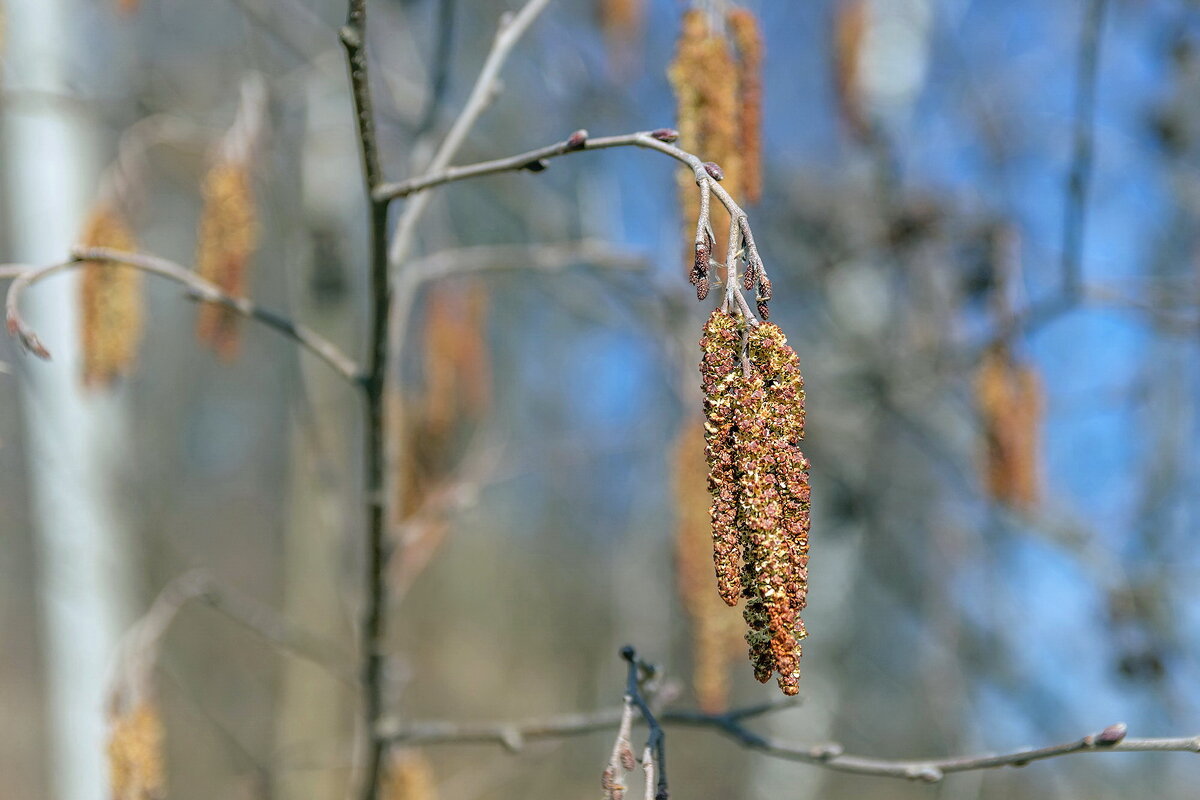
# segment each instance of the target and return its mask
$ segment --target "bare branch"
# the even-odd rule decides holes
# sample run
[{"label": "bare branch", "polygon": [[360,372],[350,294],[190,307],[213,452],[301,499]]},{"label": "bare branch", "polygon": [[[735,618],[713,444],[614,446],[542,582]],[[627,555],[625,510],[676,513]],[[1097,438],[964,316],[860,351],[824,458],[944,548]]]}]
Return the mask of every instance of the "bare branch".
[{"label": "bare branch", "polygon": [[366,0],[348,0],[347,20],[339,32],[340,41],[345,49],[364,175],[369,192],[381,182],[382,177],[369,84],[368,62],[366,50]]},{"label": "bare branch", "polygon": [[[517,14],[503,16],[491,49],[464,106],[423,173],[429,175],[444,170],[457,153],[473,126],[492,100],[496,92],[499,74],[510,53],[532,23],[548,4],[550,0],[529,0]],[[428,204],[428,198],[418,198],[406,207],[396,227],[389,249],[388,260],[393,269],[397,269],[408,255],[418,222]],[[380,192],[381,186],[372,186],[373,196],[378,202],[388,202],[403,195]]]},{"label": "bare branch", "polygon": [[[890,759],[848,754],[840,744],[797,745],[762,736],[744,726],[743,720],[795,704],[785,701],[715,714],[692,711],[662,711],[657,718],[663,724],[713,729],[750,749],[778,758],[850,773],[936,782],[947,774],[1011,766],[1018,768],[1034,761],[1085,753],[1148,752],[1181,752],[1200,753],[1200,736],[1152,738],[1126,738],[1124,725],[1118,724],[1077,740],[1035,749],[1024,749],[1002,754],[987,754],[921,759]],[[621,720],[622,709],[615,708],[580,714],[570,714],[495,724],[439,722],[421,722],[385,731],[392,744],[417,745],[473,743],[498,743],[517,750],[525,740],[566,738],[616,728]]]},{"label": "bare branch", "polygon": [[[730,215],[732,228],[744,238],[753,257],[756,270],[763,266],[749,230],[748,216],[713,175],[707,165],[697,156],[672,145],[676,132],[663,129],[608,137],[586,138],[581,143],[575,134],[560,142],[513,156],[474,164],[428,171],[424,176],[379,186],[372,196],[381,202],[420,193],[437,186],[487,175],[529,169],[534,163],[539,165],[550,159],[573,153],[620,147],[637,147],[655,150],[671,157],[691,168],[698,186],[702,186],[718,198]],[[402,242],[403,230],[399,230],[392,244],[391,261],[393,265],[399,262],[397,244]],[[737,303],[750,320],[756,320],[743,299]],[[736,266],[732,266],[728,279],[732,282],[737,280]],[[706,221],[702,213],[697,229],[704,228]],[[418,207],[415,201],[408,211]],[[706,194],[701,190],[702,202]]]},{"label": "bare branch", "polygon": [[357,384],[361,378],[361,372],[357,364],[333,344],[307,327],[258,306],[248,299],[230,296],[186,267],[152,255],[115,250],[110,248],[76,248],[71,251],[72,262],[32,268],[15,265],[0,266],[0,278],[15,277],[7,292],[7,324],[10,334],[17,337],[28,350],[41,358],[50,359],[50,353],[20,315],[19,307],[22,294],[27,288],[56,273],[81,267],[88,262],[114,267],[123,265],[172,280],[189,288],[194,299],[222,304],[245,317],[261,323],[283,334],[318,357],[350,382]]},{"label": "bare branch", "polygon": [[354,674],[348,669],[339,648],[300,628],[259,602],[222,587],[205,570],[194,570],[171,580],[160,592],[145,614],[131,627],[121,642],[118,671],[114,677],[110,701],[115,708],[136,704],[151,691],[153,672],[157,664],[160,644],[178,613],[190,602],[201,602],[219,611],[282,650],[325,668],[330,674],[345,682],[354,683]]},{"label": "bare branch", "polygon": [[1086,224],[1088,194],[1094,157],[1094,131],[1095,99],[1102,27],[1108,0],[1089,0],[1082,27],[1075,92],[1073,147],[1066,188],[1066,207],[1064,215],[1062,264],[1064,293],[1068,298],[1077,296],[1082,286],[1082,255]]}]

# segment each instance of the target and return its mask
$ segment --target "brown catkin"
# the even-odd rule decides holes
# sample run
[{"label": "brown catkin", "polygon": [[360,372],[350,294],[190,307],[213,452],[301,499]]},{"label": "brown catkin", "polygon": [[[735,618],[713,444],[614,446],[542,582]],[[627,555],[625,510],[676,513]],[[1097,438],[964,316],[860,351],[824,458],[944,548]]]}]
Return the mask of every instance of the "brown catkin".
[{"label": "brown catkin", "polygon": [[640,33],[644,13],[643,0],[600,0],[598,9],[601,27],[611,46],[625,46],[636,40]]},{"label": "brown catkin", "polygon": [[[777,671],[780,688],[789,696],[798,693],[800,641],[807,634],[799,614],[806,605],[810,514],[809,465],[799,446],[804,434],[804,389],[797,356],[778,327],[769,323],[746,326],[742,319],[716,309],[706,324],[702,344],[701,376],[705,399],[707,456],[713,502],[711,516],[719,595],[731,606],[737,599],[729,596],[736,587],[747,601],[743,615],[749,628],[746,638],[756,678],[763,682]],[[742,362],[743,340],[745,344],[745,367]]]},{"label": "brown catkin", "polygon": [[762,188],[761,165],[762,87],[763,38],[757,18],[750,10],[738,7],[731,10],[727,16],[727,24],[735,46],[738,60],[737,66],[738,98],[740,102],[740,121],[739,142],[741,155],[742,183],[740,188],[745,202],[753,204],[760,201]]},{"label": "brown catkin", "polygon": [[693,663],[693,688],[700,708],[709,714],[726,710],[728,704],[730,663],[740,649],[742,637],[736,616],[729,614],[726,605],[718,595],[713,593],[711,584],[713,571],[711,526],[707,508],[710,499],[706,484],[705,444],[702,425],[695,420],[684,423],[677,441],[674,454],[674,479],[676,515],[675,550],[678,587],[683,605],[690,619]]},{"label": "brown catkin", "polygon": [[984,485],[990,497],[1015,509],[1027,511],[1036,507],[1039,498],[1040,426],[1043,404],[1041,382],[1033,369],[1016,361],[1007,346],[999,345],[988,350],[983,358],[975,379],[975,398],[983,430],[982,468]]},{"label": "brown catkin", "polygon": [[850,133],[860,140],[867,139],[871,132],[862,92],[860,70],[861,54],[869,20],[869,11],[866,0],[839,0],[833,20],[833,65],[834,89],[842,119]]},{"label": "brown catkin", "polygon": [[[723,34],[711,30],[707,13],[691,8],[684,13],[675,56],[668,73],[677,100],[679,141],[680,147],[720,166],[725,176],[721,184],[736,200],[742,196],[742,156],[740,144],[738,73],[729,43]],[[694,242],[695,221],[699,212],[699,201],[694,175],[682,170],[679,181],[679,190],[687,234],[685,241]],[[720,225],[714,225],[718,237],[714,245],[717,260],[725,260],[727,234]],[[690,272],[693,255],[689,246],[688,260]]]},{"label": "brown catkin", "polygon": [[[239,297],[244,296],[250,260],[257,246],[258,228],[251,180],[247,166],[240,161],[220,161],[212,167],[203,180],[202,189],[204,204],[198,228],[197,273],[229,295]],[[198,313],[197,334],[199,340],[211,346],[221,358],[229,360],[236,357],[240,344],[238,314],[216,303],[202,303]]]},{"label": "brown catkin", "polygon": [[444,432],[458,419],[478,420],[490,406],[491,384],[489,352],[487,341],[488,297],[486,289],[480,282],[449,281],[435,286],[430,290],[426,304],[423,350],[425,387],[423,422],[436,432]]},{"label": "brown catkin", "polygon": [[418,751],[408,750],[391,753],[380,789],[380,800],[437,800],[438,795],[432,767],[424,754]]},{"label": "brown catkin", "polygon": [[110,777],[110,789],[112,800],[161,800],[166,797],[166,786],[163,753],[163,727],[157,707],[152,702],[142,701],[124,713],[116,714],[111,718],[107,752]]},{"label": "brown catkin", "polygon": [[[80,282],[81,340],[83,355],[83,381],[88,386],[109,385],[117,378],[130,372],[135,362],[142,331],[143,319],[142,274],[137,268],[109,263],[85,262]],[[84,247],[103,247],[126,251],[136,250],[135,238],[121,214],[110,205],[101,205],[92,211],[85,224],[78,243]]]},{"label": "brown catkin", "polygon": [[719,595],[728,606],[736,605],[742,590],[741,578],[742,544],[737,523],[739,494],[734,439],[734,406],[736,390],[742,378],[738,356],[741,338],[740,326],[733,316],[715,309],[705,326],[701,344],[703,354],[700,366],[704,399],[706,456],[709,468],[708,485],[712,498],[710,511],[714,560]]}]

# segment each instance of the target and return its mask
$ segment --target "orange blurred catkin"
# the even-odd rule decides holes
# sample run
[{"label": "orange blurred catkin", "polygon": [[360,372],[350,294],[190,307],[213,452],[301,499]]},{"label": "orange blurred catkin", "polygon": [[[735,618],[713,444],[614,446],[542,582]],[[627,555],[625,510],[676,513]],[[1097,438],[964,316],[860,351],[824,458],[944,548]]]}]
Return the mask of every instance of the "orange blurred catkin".
[{"label": "orange blurred catkin", "polygon": [[122,713],[114,713],[111,717],[107,752],[109,768],[111,796],[113,800],[161,800],[166,797],[166,786],[163,753],[163,727],[158,709],[151,701],[144,700]]},{"label": "orange blurred catkin", "polygon": [[602,30],[610,44],[627,43],[635,39],[640,31],[644,13],[643,0],[599,0],[599,17]]},{"label": "orange blurred catkin", "polygon": [[741,630],[736,616],[730,614],[720,596],[711,591],[713,570],[711,525],[707,508],[710,498],[706,485],[707,480],[702,423],[690,419],[681,429],[674,452],[674,479],[676,516],[675,553],[678,586],[682,602],[691,620],[693,667],[693,688],[701,709],[712,714],[727,709],[729,689],[729,666],[742,644]]},{"label": "orange blurred catkin", "polygon": [[396,751],[391,756],[381,785],[380,800],[437,800],[438,795],[432,767],[423,753],[412,750]]},{"label": "orange blurred catkin", "polygon": [[[83,356],[83,381],[88,386],[109,385],[118,377],[129,373],[135,362],[143,325],[142,292],[142,275],[136,268],[108,263],[85,262],[80,283],[81,333]],[[105,247],[125,251],[136,250],[135,238],[121,214],[111,204],[102,204],[93,210],[85,223],[79,242],[82,247]]]},{"label": "orange blurred catkin", "polygon": [[760,201],[762,188],[761,167],[762,84],[763,40],[757,17],[746,8],[734,8],[727,14],[727,24],[735,46],[738,58],[737,71],[738,95],[740,102],[740,122],[739,139],[742,173],[741,197],[748,203],[754,204]]},{"label": "orange blurred catkin", "polygon": [[117,10],[123,14],[132,14],[138,11],[140,4],[140,0],[116,0]]},{"label": "orange blurred catkin", "polygon": [[[203,180],[202,191],[204,204],[198,228],[197,273],[229,295],[240,297],[244,295],[250,260],[257,245],[257,223],[252,186],[247,166],[239,161],[220,161],[211,168]],[[209,345],[224,359],[234,359],[239,349],[239,321],[236,313],[215,303],[202,303],[198,314],[197,335],[199,340]]]},{"label": "orange blurred catkin", "polygon": [[[742,196],[742,153],[739,144],[740,129],[739,121],[738,72],[729,43],[724,35],[711,29],[707,14],[697,9],[690,9],[684,13],[675,56],[668,73],[676,97],[680,147],[720,166],[725,175],[722,185],[736,200]],[[687,234],[684,241],[692,241],[696,218],[699,212],[699,201],[694,177],[690,172],[680,171],[679,188]],[[724,260],[727,235],[721,225],[714,225],[717,238],[715,250],[718,260]],[[692,255],[689,247],[688,264],[690,270]]]},{"label": "orange blurred catkin", "polygon": [[1015,509],[1027,511],[1035,507],[1039,498],[1039,461],[1040,439],[1039,431],[1043,405],[1041,383],[1034,369],[1016,361],[1006,345],[997,345],[984,355],[975,379],[975,398],[983,429],[983,451],[982,456],[983,482],[990,497]]},{"label": "orange blurred catkin", "polygon": [[865,106],[860,79],[860,59],[868,21],[868,9],[866,0],[841,0],[837,6],[833,20],[833,72],[835,94],[842,120],[852,135],[861,140],[869,137],[870,127]]},{"label": "orange blurred catkin", "polygon": [[746,635],[756,679],[764,683],[774,672],[785,695],[798,693],[800,642],[807,634],[800,615],[807,599],[809,510],[810,505],[809,464],[799,447],[804,434],[804,388],[797,357],[779,328],[771,323],[753,325],[718,309],[708,319],[701,342],[703,356],[700,368],[704,395],[706,455],[708,460],[713,548],[719,595],[729,605],[735,605],[739,596],[747,600],[743,615],[750,629]]}]

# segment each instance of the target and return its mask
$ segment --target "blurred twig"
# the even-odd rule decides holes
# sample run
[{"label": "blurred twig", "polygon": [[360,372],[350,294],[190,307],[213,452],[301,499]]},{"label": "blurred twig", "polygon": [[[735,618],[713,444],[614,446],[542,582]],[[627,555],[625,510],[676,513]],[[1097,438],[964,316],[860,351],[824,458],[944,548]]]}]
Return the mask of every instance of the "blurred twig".
[{"label": "blurred twig", "polygon": [[193,271],[173,262],[151,255],[121,251],[108,248],[76,248],[71,251],[72,261],[37,268],[14,265],[0,266],[0,278],[14,278],[7,292],[7,325],[10,334],[17,337],[25,348],[41,358],[49,359],[50,353],[20,315],[20,299],[25,290],[43,279],[59,272],[82,267],[86,263],[103,264],[113,268],[125,266],[173,280],[188,287],[195,299],[221,304],[243,316],[261,323],[283,334],[324,361],[350,382],[357,382],[360,378],[360,370],[357,364],[333,344],[310,329],[276,313],[262,308],[249,300],[228,295]]},{"label": "blurred twig", "polygon": [[1073,149],[1066,189],[1066,205],[1064,215],[1062,266],[1064,295],[1069,298],[1077,297],[1082,289],[1082,252],[1086,230],[1088,193],[1090,187],[1094,154],[1095,99],[1102,27],[1108,0],[1089,0],[1082,27],[1075,89]]},{"label": "blurred twig", "polygon": [[[1028,748],[1001,754],[986,754],[919,759],[878,758],[845,753],[841,744],[795,745],[761,735],[749,729],[743,722],[754,716],[796,704],[782,700],[767,707],[759,706],[716,714],[691,711],[662,711],[656,718],[663,724],[713,729],[749,749],[774,757],[849,773],[934,782],[941,781],[946,774],[1011,766],[1016,768],[1040,760],[1085,753],[1128,752],[1200,752],[1200,737],[1126,738],[1124,724],[1119,723],[1076,740],[1039,748]],[[481,743],[498,743],[515,752],[522,748],[526,740],[563,738],[617,728],[622,717],[622,709],[616,708],[589,713],[570,714],[503,723],[417,722],[386,732],[392,744],[415,745]]]}]

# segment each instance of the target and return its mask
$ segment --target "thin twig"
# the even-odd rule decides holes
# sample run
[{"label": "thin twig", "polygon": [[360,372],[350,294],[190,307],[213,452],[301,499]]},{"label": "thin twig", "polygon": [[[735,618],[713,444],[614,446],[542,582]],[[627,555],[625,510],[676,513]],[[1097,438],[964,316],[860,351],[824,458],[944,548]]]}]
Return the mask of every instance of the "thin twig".
[{"label": "thin twig", "polygon": [[220,585],[206,570],[193,570],[171,580],[160,592],[145,614],[132,626],[120,644],[119,668],[113,682],[110,703],[116,708],[136,703],[150,693],[161,642],[179,612],[190,602],[201,602],[219,611],[280,649],[318,665],[340,680],[353,682],[353,673],[348,670],[338,647],[304,630],[265,605]]},{"label": "thin twig", "polygon": [[[422,171],[423,175],[435,174],[445,169],[456,154],[478,119],[490,103],[496,92],[499,74],[510,53],[532,23],[548,4],[549,0],[530,0],[514,15],[506,14],[501,20],[490,51],[467,100],[427,167]],[[418,198],[407,205],[397,224],[389,250],[389,262],[397,270],[409,253],[418,223],[428,204],[428,198]],[[388,201],[404,195],[381,192],[381,187],[376,187],[373,194],[377,201]]]},{"label": "thin twig", "polygon": [[635,716],[635,708],[632,697],[626,693],[624,700],[620,721],[609,760],[602,775],[601,784],[604,791],[606,800],[623,800],[626,787],[624,783],[626,774],[634,769],[635,765],[630,739],[633,720]]},{"label": "thin twig", "polygon": [[1082,253],[1086,229],[1087,203],[1094,158],[1094,125],[1096,88],[1103,22],[1108,0],[1090,0],[1086,10],[1081,33],[1078,68],[1076,79],[1072,160],[1068,175],[1064,218],[1062,264],[1064,294],[1069,298],[1076,297],[1082,287]]},{"label": "thin twig", "polygon": [[639,659],[634,648],[630,646],[622,648],[621,655],[628,663],[626,693],[626,703],[632,703],[640,713],[649,730],[645,749],[652,752],[654,759],[654,772],[657,776],[656,787],[652,800],[668,800],[669,791],[665,765],[665,736],[659,721],[642,694],[641,685],[641,677],[644,672],[648,678],[656,672],[654,667]]},{"label": "thin twig", "polygon": [[414,139],[420,139],[432,130],[435,126],[450,83],[456,10],[455,0],[439,0],[437,12],[437,31],[432,58],[432,81],[423,112],[414,134]]},{"label": "thin twig", "polygon": [[[1047,747],[1022,749],[1002,754],[985,754],[924,759],[895,759],[846,754],[840,744],[795,745],[759,735],[742,724],[746,719],[795,704],[785,702],[715,714],[693,711],[662,711],[657,718],[664,726],[678,725],[716,730],[748,748],[774,757],[850,773],[936,782],[946,774],[1010,766],[1017,767],[1036,761],[1076,754],[1119,752],[1200,752],[1200,736],[1152,738],[1124,738],[1124,725],[1118,724],[1079,739]],[[622,709],[605,709],[591,713],[578,713],[501,723],[416,722],[387,732],[390,742],[407,746],[468,743],[496,743],[517,751],[526,740],[563,738],[614,729],[621,719]]]},{"label": "thin twig", "polygon": [[[672,144],[674,132],[662,131],[641,132],[607,137],[587,138],[581,142],[572,137],[559,142],[512,156],[468,165],[449,167],[409,180],[383,184],[374,193],[375,200],[384,201],[421,193],[429,189],[450,183],[493,174],[524,170],[548,160],[573,153],[621,147],[638,147],[657,151],[669,156],[691,168],[698,186],[704,185],[725,207],[731,218],[731,226],[745,241],[748,252],[753,253],[756,269],[761,267],[762,262],[749,229],[748,216],[717,179],[710,175],[700,158]],[[752,322],[755,318],[743,300],[738,303]],[[736,279],[736,267],[730,274]],[[393,240],[393,255],[397,245]]]},{"label": "thin twig", "polygon": [[359,383],[361,373],[358,365],[333,344],[310,329],[279,314],[262,308],[248,299],[230,296],[186,267],[152,255],[122,251],[109,248],[76,248],[71,251],[72,260],[64,263],[31,268],[20,265],[0,266],[0,278],[14,277],[7,294],[7,322],[9,333],[17,337],[29,351],[41,358],[50,359],[50,353],[20,315],[20,302],[25,289],[58,272],[80,268],[88,262],[114,268],[123,265],[172,280],[188,287],[194,299],[220,304],[245,317],[261,323],[283,334],[319,358],[352,383]]}]

